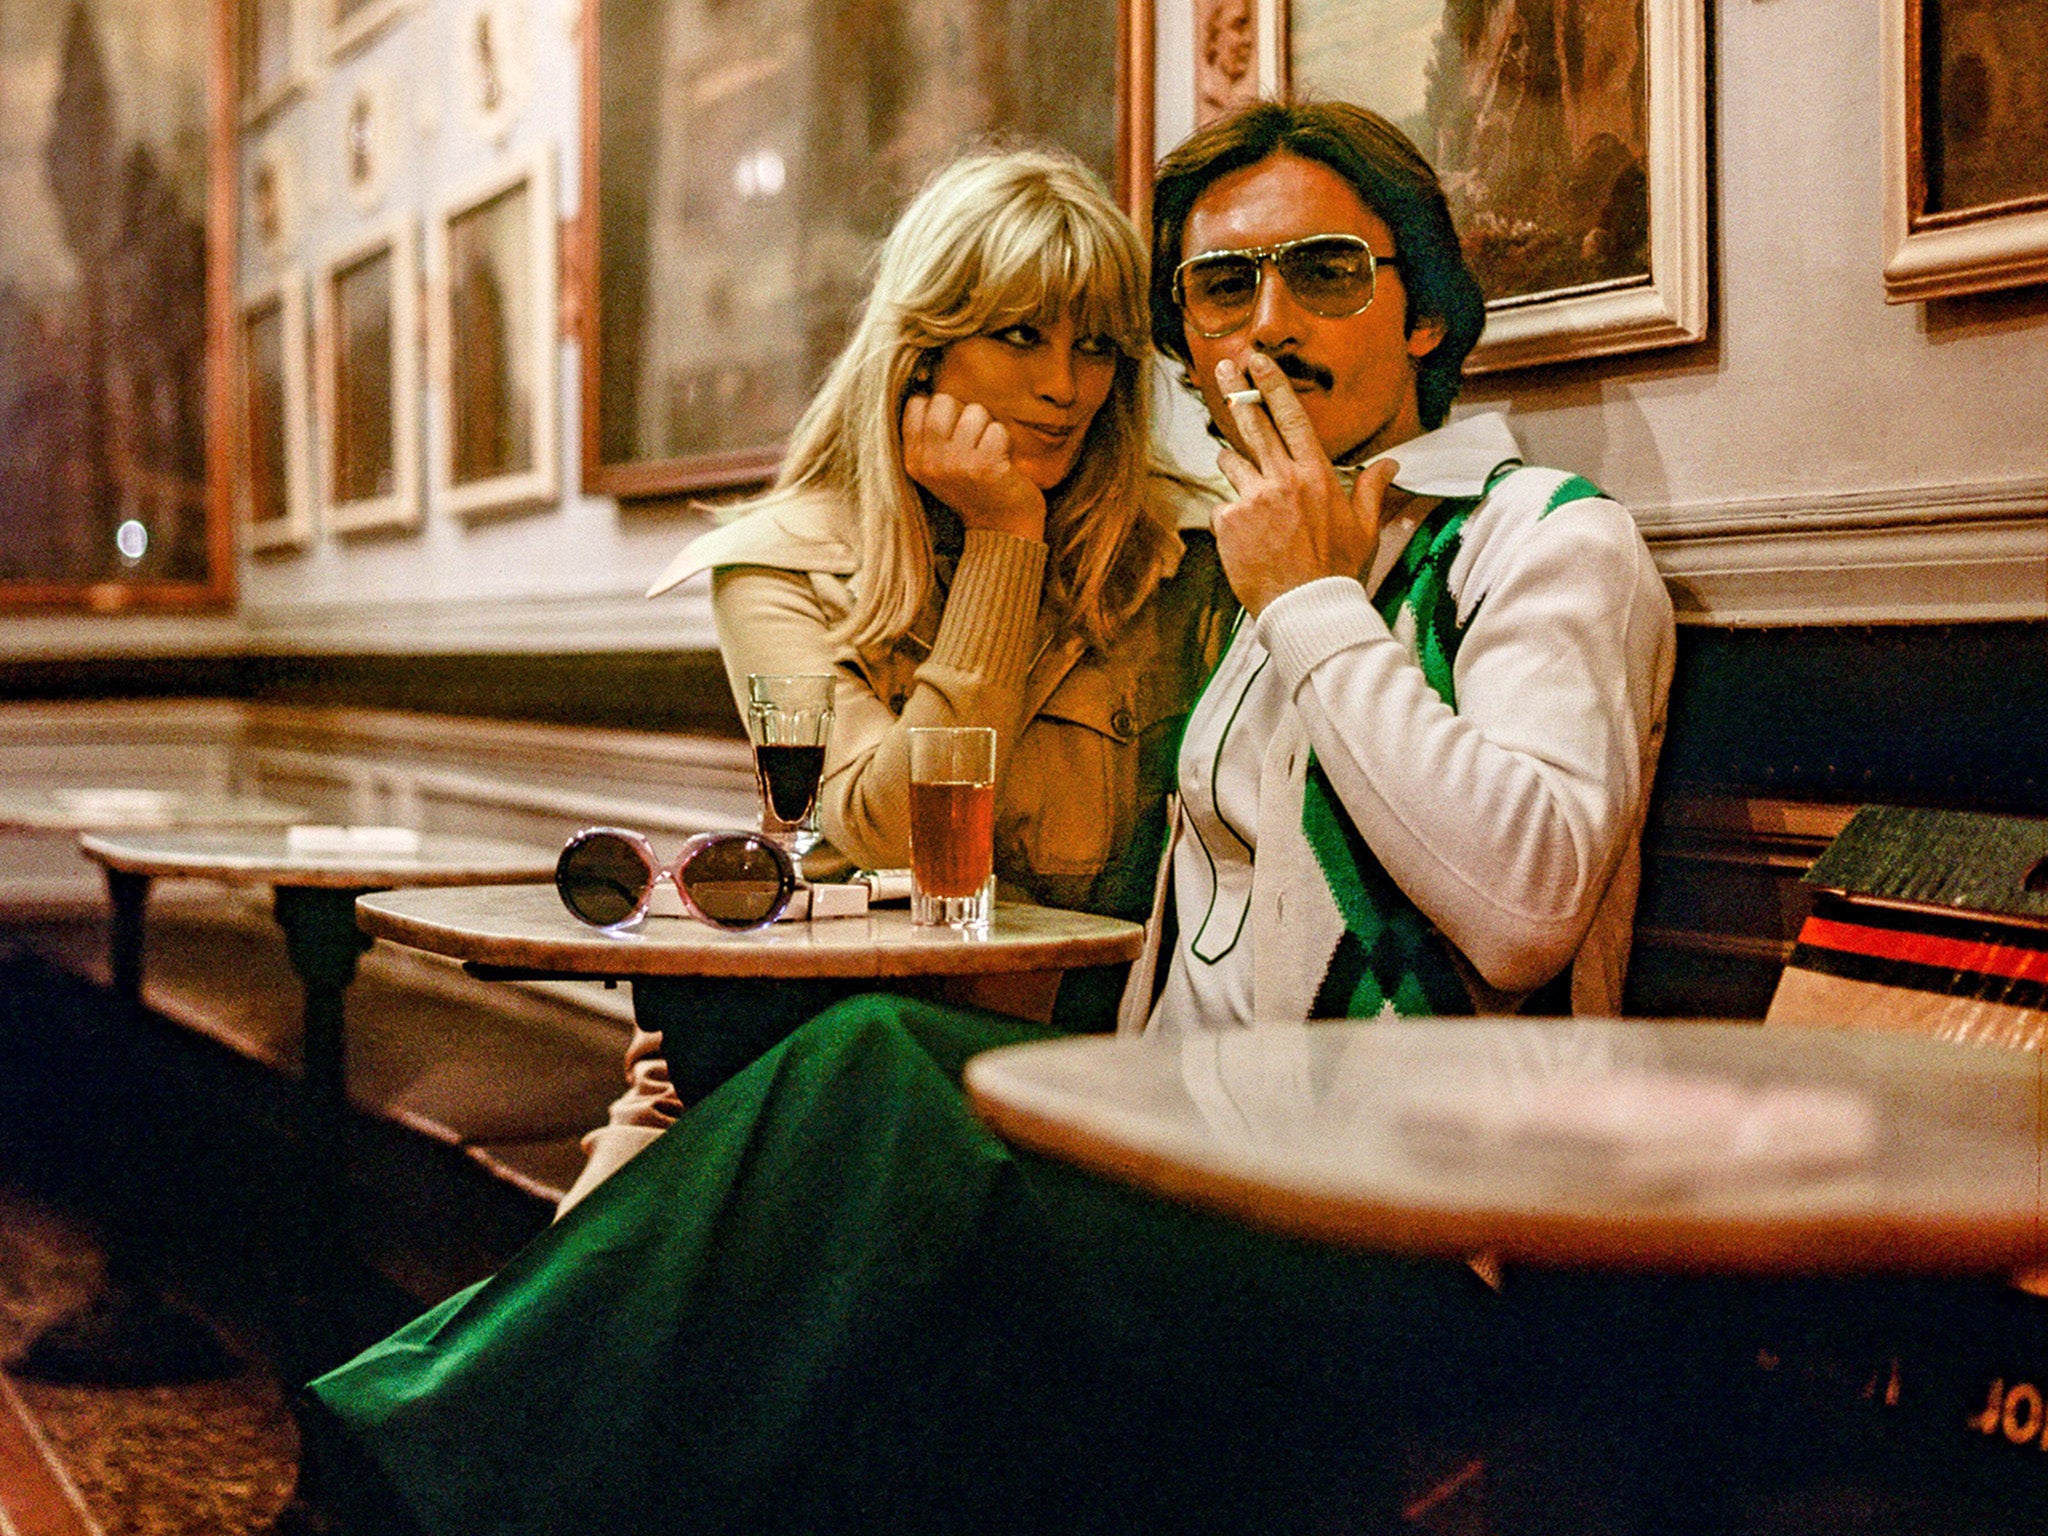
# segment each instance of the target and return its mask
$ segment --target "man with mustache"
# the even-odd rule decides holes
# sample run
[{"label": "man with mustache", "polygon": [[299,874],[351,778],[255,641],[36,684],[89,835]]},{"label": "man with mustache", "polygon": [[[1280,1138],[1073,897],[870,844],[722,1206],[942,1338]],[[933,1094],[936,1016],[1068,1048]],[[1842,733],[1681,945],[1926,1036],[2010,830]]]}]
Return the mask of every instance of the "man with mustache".
[{"label": "man with mustache", "polygon": [[1167,1032],[1383,1013],[1618,1013],[1638,876],[1640,833],[1665,716],[1674,642],[1672,606],[1629,513],[1580,477],[1530,466],[1498,413],[1444,423],[1485,314],[1434,172],[1404,136],[1372,112],[1342,103],[1259,104],[1197,132],[1162,161],[1154,192],[1152,323],[1157,346],[1186,365],[1224,443],[1218,465],[1237,495],[1212,517],[1222,563],[1246,615],[1186,728],[1164,977],[1149,954],[1125,999],[1122,1026]]}]

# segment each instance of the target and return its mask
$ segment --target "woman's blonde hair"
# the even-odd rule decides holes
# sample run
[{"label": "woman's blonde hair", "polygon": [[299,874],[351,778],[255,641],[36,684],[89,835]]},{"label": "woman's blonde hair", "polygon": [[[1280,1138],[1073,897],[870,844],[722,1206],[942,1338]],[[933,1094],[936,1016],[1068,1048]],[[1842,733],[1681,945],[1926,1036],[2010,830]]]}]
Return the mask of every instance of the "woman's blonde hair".
[{"label": "woman's blonde hair", "polygon": [[925,501],[904,470],[900,422],[904,401],[948,343],[1020,323],[1072,315],[1078,334],[1106,336],[1117,348],[1114,384],[1067,479],[1048,496],[1046,603],[1058,620],[1102,646],[1148,596],[1173,537],[1172,520],[1149,490],[1147,259],[1133,228],[1091,172],[1060,153],[1017,151],[971,155],[939,172],[908,207],[880,249],[875,283],[848,342],[795,428],[773,494],[828,487],[850,501],[859,518],[861,572],[854,606],[840,632],[854,646],[884,645],[909,631],[930,598],[934,579],[932,528]]}]

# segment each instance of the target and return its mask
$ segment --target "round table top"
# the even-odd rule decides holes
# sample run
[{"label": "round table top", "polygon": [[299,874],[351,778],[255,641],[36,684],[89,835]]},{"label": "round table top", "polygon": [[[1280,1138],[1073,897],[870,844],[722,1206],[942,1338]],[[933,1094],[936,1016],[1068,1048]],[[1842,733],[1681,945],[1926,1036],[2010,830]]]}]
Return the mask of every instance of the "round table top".
[{"label": "round table top", "polygon": [[79,838],[82,852],[110,869],[150,877],[204,877],[232,883],[339,889],[520,883],[551,877],[556,855],[550,850],[495,839],[428,833],[421,835],[416,853],[361,850],[301,852],[290,849],[285,829],[207,828],[150,832],[86,833]]},{"label": "round table top", "polygon": [[1179,1039],[1082,1037],[990,1051],[968,1063],[965,1086],[978,1113],[1006,1139],[1128,1183],[1288,1234],[1402,1252],[1700,1272],[1775,1273],[1892,1270],[2011,1273],[2048,1259],[2044,1147],[2048,1094],[2041,1055],[1904,1036],[1723,1024],[1508,1019],[1278,1026]]},{"label": "round table top", "polygon": [[129,830],[216,826],[283,826],[306,819],[303,809],[255,796],[101,786],[81,786],[38,789],[0,789],[0,829],[21,832],[65,832]]},{"label": "round table top", "polygon": [[478,891],[396,891],[363,897],[357,903],[358,925],[367,933],[454,958],[495,967],[579,976],[636,977],[888,978],[1044,971],[1129,960],[1142,948],[1143,929],[1136,924],[1089,914],[999,901],[986,935],[912,924],[906,907],[876,907],[864,916],[777,923],[764,930],[731,933],[683,916],[652,915],[636,930],[614,935],[583,925],[567,913],[551,884]]}]

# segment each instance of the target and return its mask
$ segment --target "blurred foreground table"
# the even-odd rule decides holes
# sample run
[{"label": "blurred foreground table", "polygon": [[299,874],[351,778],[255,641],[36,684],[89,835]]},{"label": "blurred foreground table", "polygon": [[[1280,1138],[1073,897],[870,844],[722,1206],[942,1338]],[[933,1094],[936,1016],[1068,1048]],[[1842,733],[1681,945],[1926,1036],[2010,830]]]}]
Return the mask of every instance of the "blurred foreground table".
[{"label": "blurred foreground table", "polygon": [[1398,1252],[1704,1273],[1880,1272],[2011,1273],[2048,1259],[2047,1093],[2042,1055],[1904,1037],[1712,1024],[1500,1020],[1281,1025],[1178,1040],[1075,1038],[994,1050],[969,1062],[964,1083],[977,1112],[1007,1140],[1167,1197],[1215,1210],[1277,1232]]},{"label": "blurred foreground table", "polygon": [[875,907],[863,916],[780,922],[750,933],[721,930],[684,916],[655,913],[631,933],[609,934],[580,923],[565,910],[552,885],[475,890],[402,890],[366,896],[357,903],[357,919],[365,933],[461,960],[484,979],[600,979],[632,982],[636,1020],[662,1035],[674,1082],[687,1103],[709,1091],[777,1037],[845,993],[870,984],[886,987],[945,978],[1019,977],[1132,960],[1142,947],[1143,929],[1134,923],[1068,910],[999,902],[985,934],[912,924],[907,907]]}]

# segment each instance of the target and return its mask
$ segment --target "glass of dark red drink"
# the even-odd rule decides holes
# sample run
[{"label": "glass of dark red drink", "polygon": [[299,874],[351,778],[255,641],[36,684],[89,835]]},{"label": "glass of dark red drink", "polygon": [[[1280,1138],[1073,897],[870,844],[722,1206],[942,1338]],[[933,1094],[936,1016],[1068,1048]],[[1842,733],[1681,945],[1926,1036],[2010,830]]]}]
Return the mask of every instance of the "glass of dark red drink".
[{"label": "glass of dark red drink", "polygon": [[910,836],[913,883],[913,922],[985,930],[993,905],[993,838],[996,732],[986,727],[913,728],[910,732]]},{"label": "glass of dark red drink", "polygon": [[801,858],[821,841],[818,818],[818,793],[832,721],[834,677],[830,674],[749,674],[748,724],[762,800],[762,832],[780,842],[794,857]]}]

